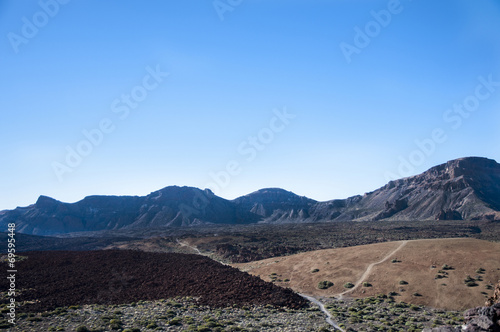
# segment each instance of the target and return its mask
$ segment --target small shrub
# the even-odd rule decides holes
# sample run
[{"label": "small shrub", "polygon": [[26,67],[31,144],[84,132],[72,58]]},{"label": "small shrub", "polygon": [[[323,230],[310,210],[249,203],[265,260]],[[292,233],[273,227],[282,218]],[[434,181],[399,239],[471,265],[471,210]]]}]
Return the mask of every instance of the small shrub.
[{"label": "small shrub", "polygon": [[154,329],[158,327],[158,326],[157,324],[153,322],[153,323],[148,324],[146,327],[146,328],[150,329]]},{"label": "small shrub", "polygon": [[464,283],[473,282],[476,280],[474,279],[468,275],[464,280]]},{"label": "small shrub", "polygon": [[362,286],[363,284],[363,287],[372,287],[372,284],[371,284],[367,282],[363,282]]},{"label": "small shrub", "polygon": [[451,270],[454,268],[450,266],[446,264],[445,263],[442,267],[442,270]]},{"label": "small shrub", "polygon": [[469,281],[464,284],[468,287],[474,287],[479,285],[474,281]]},{"label": "small shrub", "polygon": [[76,330],[76,332],[91,332],[91,330],[90,330],[85,326],[79,326]]},{"label": "small shrub", "polygon": [[344,288],[348,288],[349,289],[354,287],[355,285],[350,282],[348,282],[343,285]]},{"label": "small shrub", "polygon": [[408,283],[408,282],[404,280],[400,280],[399,283],[401,285],[407,285]]},{"label": "small shrub", "polygon": [[318,283],[318,288],[321,289],[327,289],[333,286],[334,284],[332,282],[328,281],[322,281]]},{"label": "small shrub", "polygon": [[320,270],[316,268],[317,269],[314,269],[310,272],[315,273],[316,273],[320,271]]},{"label": "small shrub", "polygon": [[28,321],[37,322],[42,321],[42,318],[38,317],[28,317],[27,319]]}]

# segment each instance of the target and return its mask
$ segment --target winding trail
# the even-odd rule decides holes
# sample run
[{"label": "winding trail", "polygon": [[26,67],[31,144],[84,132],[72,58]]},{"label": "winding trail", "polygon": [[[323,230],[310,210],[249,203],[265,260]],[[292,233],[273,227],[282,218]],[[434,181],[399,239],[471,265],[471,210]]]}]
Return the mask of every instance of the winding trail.
[{"label": "winding trail", "polygon": [[352,292],[358,288],[365,280],[371,272],[374,266],[375,266],[384,262],[405,246],[408,242],[407,240],[403,241],[402,241],[400,245],[395,249],[389,253],[381,260],[377,262],[373,263],[371,263],[363,274],[358,280],[355,284],[354,287],[341,293],[336,295],[335,297],[339,299],[342,299],[344,295]]},{"label": "winding trail", "polygon": [[198,248],[190,245],[186,242],[181,241],[178,239],[176,239],[177,243],[181,246],[185,246],[194,250],[195,252],[196,250],[196,253],[200,255],[207,256],[207,255],[202,254]]},{"label": "winding trail", "polygon": [[333,317],[329,311],[325,308],[324,304],[315,298],[304,294],[298,293],[299,295],[312,302],[319,306],[320,310],[324,313],[326,314],[327,318],[326,317],[326,322],[339,331],[346,332],[341,328],[333,321]]},{"label": "winding trail", "polygon": [[[408,242],[406,239],[405,241],[401,241],[400,245],[385,256],[380,261],[369,264],[365,271],[355,284],[354,287],[339,294],[335,295],[335,298],[342,299],[344,295],[352,292],[358,288],[365,280],[372,271],[373,267],[386,261],[397,252],[403,248]],[[319,306],[320,310],[326,315],[326,322],[330,325],[335,329],[340,331],[345,332],[338,324],[333,321],[333,317],[329,311],[325,308],[324,304],[317,299],[311,296],[301,293],[297,293],[302,297]],[[190,248],[200,255],[207,256],[209,255],[201,253],[197,247],[193,246],[186,242],[176,239],[177,243],[181,246],[184,246]]]}]

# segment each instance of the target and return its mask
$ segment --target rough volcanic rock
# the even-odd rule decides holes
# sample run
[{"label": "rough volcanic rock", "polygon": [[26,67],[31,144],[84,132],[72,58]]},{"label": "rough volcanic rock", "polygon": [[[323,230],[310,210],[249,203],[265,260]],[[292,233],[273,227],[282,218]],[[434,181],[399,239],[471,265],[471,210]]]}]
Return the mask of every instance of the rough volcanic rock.
[{"label": "rough volcanic rock", "polygon": [[[145,300],[153,300],[188,296],[197,298],[200,304],[221,307],[236,305],[271,305],[280,307],[299,308],[307,306],[309,302],[291,290],[280,287],[232,267],[221,264],[203,256],[197,255],[157,253],[148,253],[136,251],[118,250],[81,252],[65,251],[27,252],[22,254],[28,259],[17,262],[16,268],[23,273],[17,274],[16,283],[22,290],[16,297],[16,301],[34,301],[21,309],[25,311],[38,311],[52,310],[58,307],[87,304],[125,304]],[[0,288],[8,289],[9,280],[5,277],[0,280]],[[5,263],[0,263],[5,272],[7,268]],[[8,301],[8,298],[0,301]]]},{"label": "rough volcanic rock", "polygon": [[500,303],[500,281],[499,281],[495,288],[493,296],[488,299],[486,303],[486,306],[492,306],[495,304],[496,304]]}]

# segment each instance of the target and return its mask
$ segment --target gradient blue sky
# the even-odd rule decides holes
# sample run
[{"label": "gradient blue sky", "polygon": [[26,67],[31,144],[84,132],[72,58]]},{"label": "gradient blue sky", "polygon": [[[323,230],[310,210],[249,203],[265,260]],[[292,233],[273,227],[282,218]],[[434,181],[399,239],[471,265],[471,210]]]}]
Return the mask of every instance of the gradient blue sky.
[{"label": "gradient blue sky", "polygon": [[[221,172],[231,160],[239,164],[239,174],[230,176],[230,183],[216,187],[215,193],[229,199],[266,187],[280,187],[317,200],[341,198],[370,191],[386,184],[388,171],[397,176],[416,174],[448,160],[466,156],[483,156],[500,161],[500,87],[480,88],[484,99],[466,117],[446,112],[475,94],[480,77],[500,82],[500,3],[496,1],[461,1],[401,0],[389,24],[371,32],[370,42],[347,61],[340,46],[343,42],[354,46],[355,27],[377,29],[371,11],[379,12],[392,6],[393,1],[245,0],[224,13],[222,21],[211,1],[118,1],[74,0],[60,6],[52,17],[42,13],[42,4],[54,1],[0,1],[0,143],[0,210],[33,204],[41,194],[71,203],[91,194],[144,195],[169,185],[185,185],[203,188],[213,181],[209,172]],[[58,179],[53,169],[54,162],[64,164],[68,146],[74,149],[85,137],[81,131],[96,129],[102,119],[110,119],[114,127],[79,165]],[[150,67],[170,73],[124,120],[112,110],[112,102],[141,85]],[[253,160],[238,151],[238,146],[250,147],[248,137],[266,134],[275,110],[284,110],[296,116],[257,152]],[[424,157],[414,140],[427,140],[438,127],[447,138]],[[23,26],[36,20],[40,26],[36,33]],[[23,37],[23,31],[28,38],[14,46],[13,36]],[[402,160],[418,161],[402,169]]]}]

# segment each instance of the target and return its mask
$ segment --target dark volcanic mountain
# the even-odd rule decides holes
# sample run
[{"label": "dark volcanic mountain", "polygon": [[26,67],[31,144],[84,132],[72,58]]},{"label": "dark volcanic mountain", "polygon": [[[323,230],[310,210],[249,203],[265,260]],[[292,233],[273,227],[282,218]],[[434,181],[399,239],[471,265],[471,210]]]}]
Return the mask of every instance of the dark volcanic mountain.
[{"label": "dark volcanic mountain", "polygon": [[441,165],[432,168],[422,174],[390,182],[382,188],[362,196],[355,196],[348,199],[328,202],[318,204],[313,212],[318,218],[333,216],[335,220],[378,220],[382,219],[403,220],[425,219],[429,220],[500,219],[500,165],[493,160],[475,157],[470,157],[453,160]]},{"label": "dark volcanic mountain", "polygon": [[299,219],[302,220],[310,217],[309,212],[310,208],[318,202],[303,196],[299,196],[291,192],[277,188],[269,188],[267,189],[262,189],[248,195],[237,198],[233,201],[241,210],[250,212],[269,222],[282,221],[287,221]]},{"label": "dark volcanic mountain", "polygon": [[72,204],[64,203],[42,195],[34,205],[0,212],[0,225],[5,229],[7,223],[16,222],[17,232],[40,235],[48,235],[74,232],[140,228],[193,226],[207,224],[240,224],[253,223],[335,221],[353,220],[357,221],[374,220],[414,220],[419,219],[442,220],[500,219],[500,164],[485,158],[471,157],[454,160],[432,168],[422,174],[393,181],[373,192],[340,200],[320,202],[280,189],[263,189],[231,201],[218,197],[208,190],[186,187],[167,187],[144,197],[132,196],[91,196]]}]

